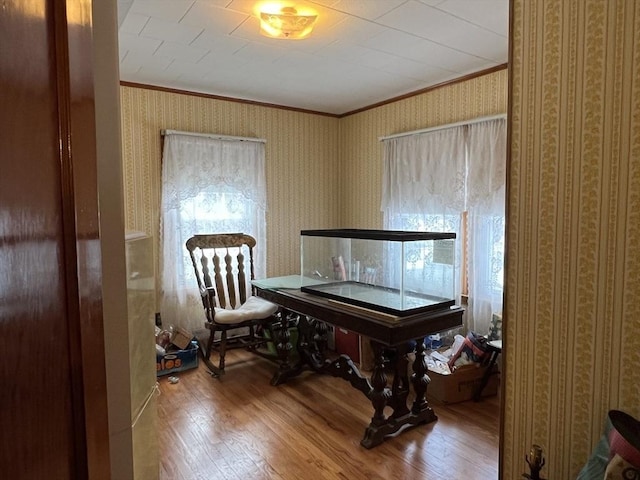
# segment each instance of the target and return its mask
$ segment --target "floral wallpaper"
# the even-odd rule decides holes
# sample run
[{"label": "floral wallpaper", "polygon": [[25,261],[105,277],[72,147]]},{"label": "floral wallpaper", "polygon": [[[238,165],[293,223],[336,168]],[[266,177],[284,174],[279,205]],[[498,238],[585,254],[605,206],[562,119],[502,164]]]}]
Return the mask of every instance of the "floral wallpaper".
[{"label": "floral wallpaper", "polygon": [[640,416],[640,247],[640,1],[575,0],[514,0],[511,33],[510,107],[511,141],[507,228],[507,266],[505,327],[505,380],[502,478],[517,478],[528,469],[523,457],[533,443],[543,446],[547,459],[544,478],[574,479],[586,461],[600,435],[608,409],[620,408],[635,416]]}]

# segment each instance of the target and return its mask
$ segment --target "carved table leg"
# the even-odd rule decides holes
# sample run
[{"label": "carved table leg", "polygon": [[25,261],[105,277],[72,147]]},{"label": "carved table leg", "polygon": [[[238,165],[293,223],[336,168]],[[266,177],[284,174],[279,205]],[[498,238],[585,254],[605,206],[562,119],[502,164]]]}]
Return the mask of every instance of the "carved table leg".
[{"label": "carved table leg", "polygon": [[299,334],[303,340],[301,343],[301,350],[300,359],[302,364],[306,364],[314,371],[321,372],[325,365],[325,361],[326,341],[328,328],[324,322],[317,320],[311,317],[306,316],[299,322]]},{"label": "carved table leg", "polygon": [[[427,368],[422,340],[418,340],[416,359],[413,365],[414,372],[411,378],[416,398],[410,411],[407,405],[407,400],[409,391],[407,350],[407,345],[397,347],[394,371],[394,379],[391,391],[386,387],[387,380],[384,371],[384,360],[381,347],[376,346],[376,364],[372,378],[373,390],[371,397],[375,412],[371,422],[365,431],[361,445],[367,448],[371,448],[383,442],[386,436],[398,433],[405,429],[421,424],[435,421],[437,418],[426,399],[426,390],[429,380],[426,374]],[[386,419],[382,411],[386,405],[392,407],[393,413]]]},{"label": "carved table leg", "polygon": [[422,339],[416,340],[416,350],[415,359],[413,365],[413,372],[411,379],[416,397],[411,410],[412,414],[417,415],[422,415],[426,422],[435,421],[437,418],[431,407],[429,405],[426,399],[426,391],[430,380],[426,373],[427,369],[426,356],[424,352],[425,347]]},{"label": "carved table leg", "polygon": [[315,331],[313,341],[318,351],[322,353],[326,352],[327,348],[327,339],[329,330],[328,326],[325,322],[318,320],[312,320],[315,324]]},{"label": "carved table leg", "polygon": [[[277,346],[280,363],[279,369],[271,380],[271,385],[278,385],[293,377],[297,376],[307,367],[314,371],[319,372],[323,371],[325,367],[325,352],[327,332],[327,327],[325,323],[307,316],[290,314],[285,316],[279,342]],[[298,336],[297,349],[298,359],[292,366],[290,362],[292,346],[290,342],[289,322],[293,317],[297,318],[297,328]]]},{"label": "carved table leg", "polygon": [[397,349],[397,355],[395,364],[394,377],[392,389],[392,397],[389,403],[393,410],[392,418],[399,418],[409,414],[409,409],[407,404],[407,400],[409,393],[408,364],[407,351],[407,345],[403,345]]},{"label": "carved table leg", "polygon": [[282,315],[281,330],[280,330],[276,347],[280,364],[279,368],[272,378],[270,383],[274,386],[284,382],[289,378],[298,374],[299,372],[295,373],[289,362],[291,351],[293,347],[290,341],[289,323],[293,316],[293,314],[285,311]]},{"label": "carved table leg", "polygon": [[374,348],[375,364],[371,379],[373,390],[370,396],[372,404],[374,408],[374,414],[369,425],[365,431],[364,437],[360,444],[366,448],[371,448],[381,443],[384,439],[384,427],[386,423],[386,418],[384,414],[384,409],[392,395],[391,391],[387,388],[387,378],[384,369],[384,359],[382,346],[375,343]]},{"label": "carved table leg", "polygon": [[[311,318],[300,317],[298,321],[298,345],[299,361],[292,367],[288,361],[288,354],[291,349],[289,341],[288,321],[283,322],[285,329],[278,344],[278,352],[287,352],[286,356],[282,353],[282,363],[279,370],[271,381],[271,385],[277,385],[299,374],[307,366],[317,372],[329,373],[347,380],[370,399],[374,413],[360,443],[364,448],[372,448],[383,442],[385,437],[398,433],[407,428],[437,420],[436,416],[426,400],[426,391],[429,381],[425,357],[423,339],[418,340],[411,381],[416,397],[410,410],[407,403],[410,387],[407,370],[408,366],[408,345],[395,346],[394,378],[392,388],[388,388],[383,345],[372,342],[374,352],[375,366],[370,380],[363,376],[348,356],[344,355],[333,361],[325,360],[322,349],[323,329],[321,323]],[[394,412],[387,418],[384,411],[388,405]]]}]

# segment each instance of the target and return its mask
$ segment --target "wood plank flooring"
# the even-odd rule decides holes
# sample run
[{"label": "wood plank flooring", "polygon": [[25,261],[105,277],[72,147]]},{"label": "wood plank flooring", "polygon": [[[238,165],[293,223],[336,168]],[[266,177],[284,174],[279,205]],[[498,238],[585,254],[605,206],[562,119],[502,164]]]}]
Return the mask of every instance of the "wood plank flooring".
[{"label": "wood plank flooring", "polygon": [[167,377],[159,377],[160,390],[159,401],[160,480],[233,479],[331,480],[336,479],[354,480],[365,479],[493,480],[498,477],[499,397],[486,397],[480,403],[466,402],[448,406],[432,403],[438,421],[410,429],[370,450],[361,447],[359,443],[373,413],[369,400],[343,379],[307,372],[283,385],[273,387],[268,383],[277,366],[273,362],[242,350],[233,350],[227,353],[227,372],[222,379],[211,378],[201,361],[199,368],[175,374],[181,380],[176,384],[169,384]]}]

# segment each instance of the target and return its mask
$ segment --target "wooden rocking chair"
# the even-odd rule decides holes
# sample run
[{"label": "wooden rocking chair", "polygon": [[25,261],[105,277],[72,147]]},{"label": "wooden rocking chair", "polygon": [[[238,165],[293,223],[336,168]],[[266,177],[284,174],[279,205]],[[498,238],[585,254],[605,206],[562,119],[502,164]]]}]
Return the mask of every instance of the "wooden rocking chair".
[{"label": "wooden rocking chair", "polygon": [[[190,254],[202,300],[206,318],[205,326],[210,331],[205,347],[201,349],[205,363],[215,378],[225,373],[225,355],[228,348],[245,348],[261,353],[256,349],[269,340],[262,335],[265,328],[270,330],[271,325],[278,320],[277,314],[279,307],[275,304],[251,294],[253,289],[250,284],[254,277],[253,249],[257,242],[252,236],[241,233],[195,235],[186,241],[186,247]],[[218,366],[213,365],[210,354],[217,349],[219,356]]]}]

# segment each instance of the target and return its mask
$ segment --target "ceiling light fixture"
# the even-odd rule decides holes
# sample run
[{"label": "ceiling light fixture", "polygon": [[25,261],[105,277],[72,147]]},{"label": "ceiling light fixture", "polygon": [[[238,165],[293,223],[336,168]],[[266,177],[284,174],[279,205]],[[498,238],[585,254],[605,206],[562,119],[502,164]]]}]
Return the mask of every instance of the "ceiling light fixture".
[{"label": "ceiling light fixture", "polygon": [[311,32],[317,19],[317,15],[315,11],[298,7],[275,5],[263,6],[260,11],[260,18],[261,34],[272,38],[291,39],[301,39],[307,37]]}]

